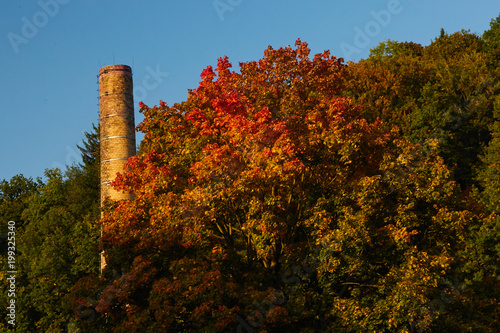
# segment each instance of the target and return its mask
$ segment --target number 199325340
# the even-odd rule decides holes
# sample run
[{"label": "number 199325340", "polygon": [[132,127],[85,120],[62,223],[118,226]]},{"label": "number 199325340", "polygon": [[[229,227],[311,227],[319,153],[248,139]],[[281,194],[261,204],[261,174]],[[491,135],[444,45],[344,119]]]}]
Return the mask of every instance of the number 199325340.
[{"label": "number 199325340", "polygon": [[7,234],[8,248],[7,247],[8,253],[8,264],[9,270],[14,270],[15,268],[15,254],[16,250],[15,248],[16,244],[15,235],[16,237],[15,228],[15,222],[13,221],[9,221],[8,224],[8,230],[9,230]]}]

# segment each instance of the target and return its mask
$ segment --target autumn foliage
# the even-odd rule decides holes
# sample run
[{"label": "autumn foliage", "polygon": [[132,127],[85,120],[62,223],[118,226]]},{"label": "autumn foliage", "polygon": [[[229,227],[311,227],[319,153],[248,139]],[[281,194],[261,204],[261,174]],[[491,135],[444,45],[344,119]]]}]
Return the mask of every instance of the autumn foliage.
[{"label": "autumn foliage", "polygon": [[[487,220],[492,229],[497,217],[484,215],[482,207],[463,193],[439,154],[439,142],[434,139],[425,140],[426,150],[406,139],[397,127],[391,128],[376,117],[369,120],[363,114],[363,105],[354,103],[346,92],[346,81],[352,80],[343,61],[325,52],[311,57],[307,44],[297,40],[294,48],[266,49],[263,59],[240,64],[239,71],[234,71],[227,57],[219,59],[216,69],[210,66],[203,70],[199,86],[191,91],[185,102],[169,106],[163,102],[153,107],[140,104],[145,119],[137,128],[146,134],[139,153],[129,160],[126,171],[118,176],[113,184],[117,189],[135,193],[135,200],[108,204],[101,222],[103,227],[102,244],[108,263],[105,283],[94,307],[99,318],[84,324],[86,328],[106,327],[115,331],[160,332],[219,332],[260,330],[264,332],[346,332],[383,331],[416,332],[437,327],[447,320],[453,321],[453,315],[447,316],[431,302],[438,298],[447,308],[462,309],[474,303],[465,291],[469,272],[464,264],[475,251],[470,246],[470,232]],[[395,105],[404,106],[406,102],[391,98],[373,102],[368,108],[380,108],[383,117]],[[95,289],[98,281],[83,280],[75,289],[75,305],[83,303],[82,290]],[[416,64],[410,63],[405,71],[408,79],[427,77],[430,72],[415,73]],[[395,94],[411,92],[422,88],[417,85],[394,90]],[[399,75],[389,85],[400,85],[405,78]],[[444,293],[448,302],[441,301]]]}]

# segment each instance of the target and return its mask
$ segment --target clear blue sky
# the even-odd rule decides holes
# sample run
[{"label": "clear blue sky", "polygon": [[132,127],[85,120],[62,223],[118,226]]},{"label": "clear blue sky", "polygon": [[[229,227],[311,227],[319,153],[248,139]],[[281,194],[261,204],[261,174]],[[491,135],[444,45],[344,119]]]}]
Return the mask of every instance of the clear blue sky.
[{"label": "clear blue sky", "polygon": [[[35,178],[42,175],[45,169],[79,162],[77,144],[81,144],[84,131],[90,131],[93,123],[98,123],[98,94],[97,75],[100,67],[113,64],[126,64],[133,67],[136,104],[141,100],[151,106],[164,99],[169,105],[185,100],[188,89],[197,87],[203,67],[217,64],[217,58],[226,55],[236,67],[239,62],[259,59],[268,45],[275,47],[293,45],[297,37],[308,42],[313,54],[329,49],[335,55],[354,61],[367,57],[370,48],[387,39],[417,42],[427,46],[439,33],[441,28],[450,33],[464,29],[480,34],[489,28],[489,22],[500,14],[500,1],[494,0],[472,2],[457,0],[357,0],[349,1],[327,0],[216,0],[148,0],[143,2],[123,0],[43,0],[39,1],[1,1],[0,6],[0,89],[1,110],[0,137],[3,148],[0,155],[0,179],[8,179],[17,174]],[[142,119],[136,108],[136,124]]]}]

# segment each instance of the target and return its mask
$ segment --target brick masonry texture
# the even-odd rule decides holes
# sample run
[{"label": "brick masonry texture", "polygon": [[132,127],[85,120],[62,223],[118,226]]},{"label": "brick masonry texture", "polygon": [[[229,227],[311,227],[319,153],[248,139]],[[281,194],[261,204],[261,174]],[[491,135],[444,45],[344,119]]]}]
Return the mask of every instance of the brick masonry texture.
[{"label": "brick masonry texture", "polygon": [[115,190],[110,187],[109,183],[114,180],[116,174],[123,171],[128,158],[136,154],[133,90],[132,72],[130,67],[125,65],[114,65],[101,68],[99,72],[100,102],[100,117],[101,169],[101,204],[107,196],[113,200],[127,200],[133,198],[133,194],[120,192]]}]

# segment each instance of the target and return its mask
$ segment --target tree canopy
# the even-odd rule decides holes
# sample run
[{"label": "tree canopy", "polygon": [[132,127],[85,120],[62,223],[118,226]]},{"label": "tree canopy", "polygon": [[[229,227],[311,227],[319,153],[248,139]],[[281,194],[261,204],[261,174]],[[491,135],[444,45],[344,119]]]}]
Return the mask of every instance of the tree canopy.
[{"label": "tree canopy", "polygon": [[[265,49],[262,59],[241,63],[235,70],[226,56],[202,70],[200,84],[189,92],[186,101],[170,105],[162,101],[153,107],[139,103],[144,119],[137,128],[145,134],[138,153],[111,184],[118,190],[134,193],[134,200],[115,202],[109,200],[99,209],[99,129],[95,125],[79,147],[83,161],[64,170],[46,170],[45,181],[18,176],[0,182],[0,242],[5,245],[9,219],[16,222],[18,332],[467,332],[495,332],[500,325],[499,311],[500,281],[500,154],[499,16],[481,36],[464,30],[449,34],[443,30],[429,45],[388,40],[373,48],[368,59],[347,63],[326,51],[312,56],[308,44],[298,39],[294,46]],[[99,272],[99,257],[102,250],[106,258],[106,270]],[[0,261],[5,265],[8,254],[6,245],[0,250]],[[1,302],[8,302],[6,287],[0,294]],[[5,321],[0,323],[1,330],[10,330]]]},{"label": "tree canopy", "polygon": [[[28,179],[21,175],[14,176],[9,182],[3,181],[0,188],[0,215],[2,219],[2,230],[7,230],[7,221],[15,221],[16,243],[15,241],[17,270],[16,279],[16,332],[60,332],[76,325],[70,294],[70,290],[77,281],[87,275],[98,271],[99,264],[98,245],[99,229],[97,221],[99,216],[98,161],[99,152],[98,131],[95,126],[92,133],[86,133],[85,150],[81,149],[83,164],[69,166],[64,173],[59,169],[45,170],[45,181]],[[0,296],[3,305],[9,303],[6,287]],[[0,327],[3,332],[13,327],[5,321],[1,321]],[[6,245],[1,254],[2,267],[6,267]],[[1,311],[2,317],[6,318],[6,306]],[[93,160],[84,158],[91,155],[98,158]]]},{"label": "tree canopy", "polygon": [[[375,117],[365,117],[366,107],[379,111],[379,106],[348,97],[353,78],[350,66],[326,52],[312,56],[306,43],[297,40],[295,47],[267,48],[262,59],[239,64],[239,71],[233,71],[227,56],[219,59],[216,69],[209,66],[202,72],[200,86],[190,91],[187,101],[169,106],[163,102],[153,107],[140,104],[145,120],[137,127],[146,134],[138,155],[130,159],[124,172],[112,183],[117,189],[135,193],[135,200],[108,203],[104,213],[102,244],[107,257],[107,281],[89,277],[74,288],[75,306],[87,306],[94,319],[84,324],[89,331],[103,327],[117,331],[195,331],[212,332],[261,330],[269,332],[366,331],[422,331],[450,327],[458,331],[467,329],[488,331],[499,319],[489,313],[496,302],[489,292],[498,292],[496,262],[499,252],[493,245],[498,235],[498,219],[461,188],[439,136],[425,134],[412,141],[409,133],[380,120],[397,105],[417,105],[412,113],[421,112],[426,82],[406,85],[414,80],[397,78],[402,91],[391,93],[391,98],[400,98]],[[375,67],[385,62],[394,68],[418,68],[413,62],[427,51],[414,44],[394,44],[359,66]],[[483,317],[471,315],[467,323],[457,318],[473,305]],[[410,76],[433,80],[438,67],[430,66],[427,72]],[[93,305],[85,300],[87,290],[100,290]],[[413,92],[416,99],[405,103],[403,91]],[[470,293],[468,287],[484,287],[483,293]],[[473,267],[483,267],[480,276]]]}]

